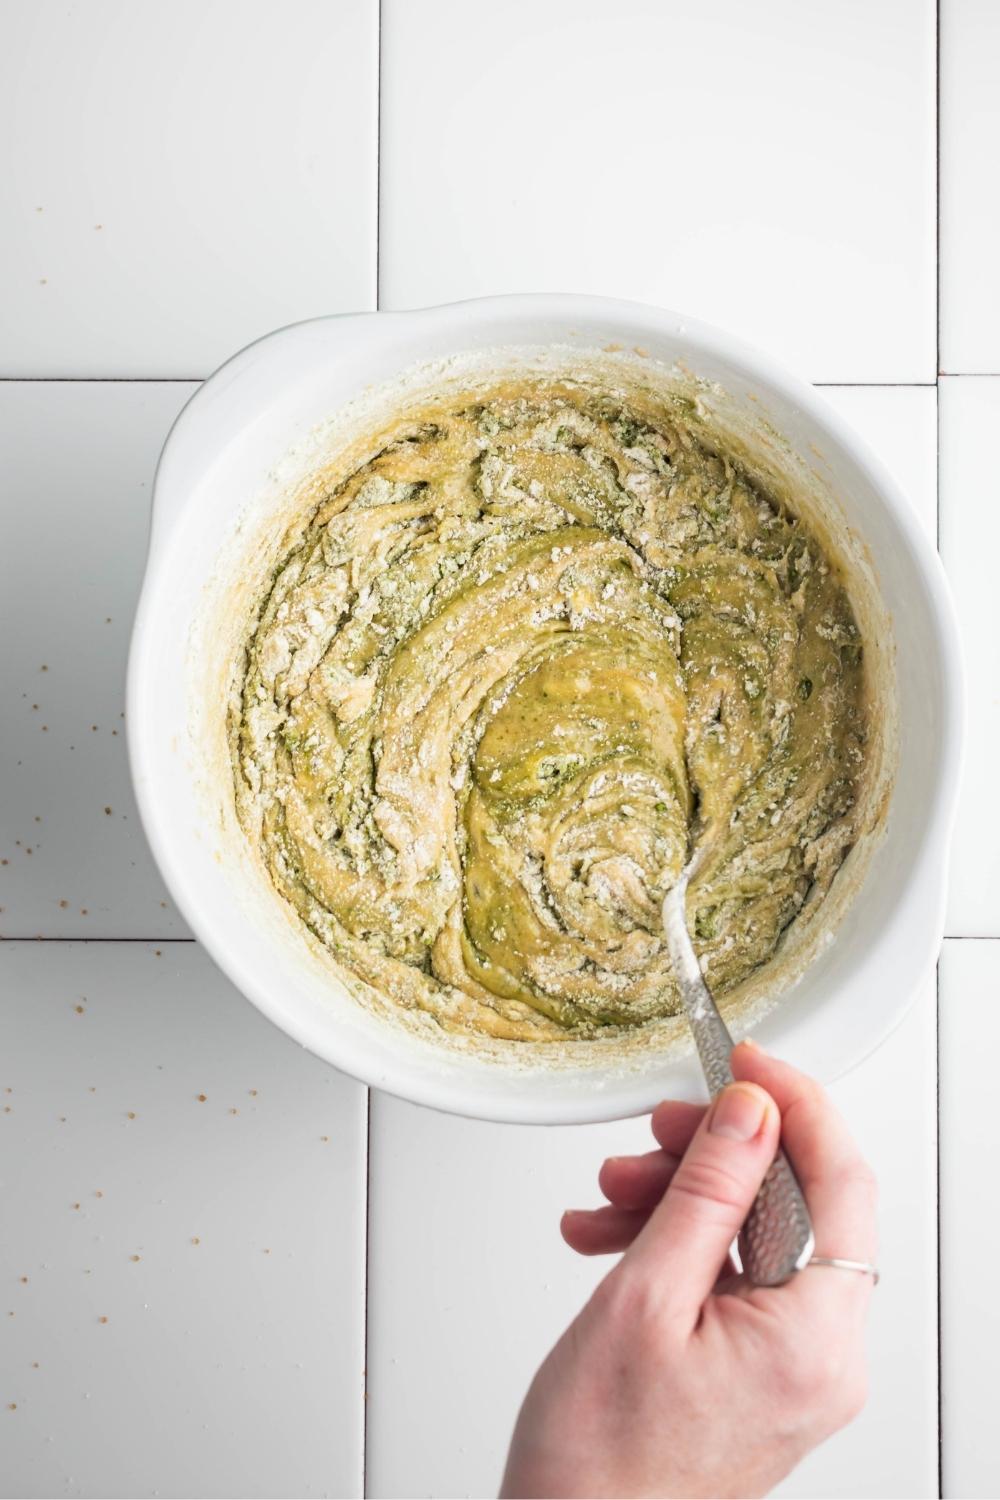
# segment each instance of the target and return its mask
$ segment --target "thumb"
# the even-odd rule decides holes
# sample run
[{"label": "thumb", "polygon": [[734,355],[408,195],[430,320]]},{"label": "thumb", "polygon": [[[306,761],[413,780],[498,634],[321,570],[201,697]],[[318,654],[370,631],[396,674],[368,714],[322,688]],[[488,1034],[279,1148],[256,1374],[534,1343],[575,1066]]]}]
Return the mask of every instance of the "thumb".
[{"label": "thumb", "polygon": [[719,1268],[745,1219],[777,1149],[780,1133],[780,1112],[769,1094],[757,1085],[739,1081],[726,1087],[708,1110],[660,1202],[626,1256],[633,1274],[644,1273],[661,1283],[671,1309],[694,1326],[704,1302],[714,1286]]}]

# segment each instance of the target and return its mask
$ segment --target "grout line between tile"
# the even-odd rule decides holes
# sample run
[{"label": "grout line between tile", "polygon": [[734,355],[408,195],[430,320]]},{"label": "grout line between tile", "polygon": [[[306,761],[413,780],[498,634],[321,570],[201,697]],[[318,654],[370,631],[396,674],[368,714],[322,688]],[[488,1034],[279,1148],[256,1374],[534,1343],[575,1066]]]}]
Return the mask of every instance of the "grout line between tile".
[{"label": "grout line between tile", "polygon": [[836,389],[840,388],[855,389],[932,389],[936,387],[936,381],[873,381],[853,382],[841,381],[837,382],[818,380],[812,382],[814,387],[820,389]]},{"label": "grout line between tile", "polygon": [[377,59],[376,82],[376,209],[375,242],[375,294],[376,312],[381,306],[381,257],[380,248],[382,215],[381,210],[382,195],[381,152],[382,141],[381,112],[383,73],[382,64],[382,0],[377,1]]},{"label": "grout line between tile", "polygon": [[165,376],[120,376],[74,375],[46,376],[9,374],[0,376],[0,384],[51,383],[69,383],[80,384],[103,383],[128,383],[159,384],[168,383],[199,384],[204,382],[207,377],[203,375]]},{"label": "grout line between tile", "polygon": [[936,501],[935,514],[935,546],[940,556],[941,538],[941,403],[942,388],[939,380],[935,388],[935,497]]},{"label": "grout line between tile", "polygon": [[364,1363],[362,1389],[362,1496],[367,1500],[369,1492],[368,1479],[369,1323],[369,1291],[371,1279],[371,1213],[372,1199],[371,1184],[372,1102],[373,1089],[369,1086],[366,1090],[365,1181],[364,1251],[363,1270],[363,1353]]},{"label": "grout line between tile", "polygon": [[[941,0],[935,0],[935,179],[935,368],[939,373],[935,381],[935,543],[940,553],[941,517],[941,409],[940,376],[942,361],[941,328]],[[936,1333],[937,1438],[937,1492],[940,1500],[943,1495],[942,1361],[941,1238],[941,1130],[940,975],[941,960],[939,956],[935,971],[935,1211],[937,1324]]]},{"label": "grout line between tile", "polygon": [[942,241],[941,232],[941,0],[936,0],[935,9],[935,248],[935,333],[936,347],[935,368],[940,374],[942,361],[941,330],[941,245]]},{"label": "grout line between tile", "polygon": [[157,944],[195,944],[197,940],[192,937],[167,937],[151,936],[131,937],[83,936],[64,936],[22,935],[0,935],[0,947],[5,943],[80,943],[95,944],[99,943],[112,944],[120,943]]},{"label": "grout line between tile", "polygon": [[941,984],[940,959],[936,968],[935,1012],[935,1104],[937,1125],[935,1142],[936,1246],[937,1335],[936,1340],[937,1386],[937,1408],[938,1496],[943,1497],[942,1359],[942,1312],[941,1289],[942,1284],[941,1227],[941,1053],[940,996]]}]

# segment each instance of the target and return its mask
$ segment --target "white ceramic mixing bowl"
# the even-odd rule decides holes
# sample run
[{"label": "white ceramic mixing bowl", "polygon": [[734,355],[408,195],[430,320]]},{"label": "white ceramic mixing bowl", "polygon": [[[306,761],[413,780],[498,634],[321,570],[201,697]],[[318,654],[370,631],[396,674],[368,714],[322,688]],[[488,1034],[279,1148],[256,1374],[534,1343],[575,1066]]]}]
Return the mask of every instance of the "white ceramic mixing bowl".
[{"label": "white ceramic mixing bowl", "polygon": [[717,384],[731,408],[766,417],[767,426],[827,492],[834,512],[867,553],[894,637],[900,747],[885,834],[835,935],[755,1031],[758,1040],[826,1080],[846,1070],[874,1048],[897,1024],[933,961],[942,937],[948,847],[957,791],[963,709],[960,654],[953,611],[942,568],[904,494],[864,444],[813,389],[723,333],[660,309],[596,298],[540,295],[487,299],[410,312],[321,318],[278,331],[240,352],[209,379],[181,413],[166,443],[156,475],[150,547],[129,662],[127,721],[132,770],[145,833],[178,907],[219,966],[261,1011],[304,1046],[353,1076],[418,1102],[464,1114],[509,1121],[557,1123],[606,1119],[642,1112],[666,1095],[701,1097],[702,1085],[693,1058],[645,1056],[629,1069],[511,1068],[442,1046],[388,1022],[350,996],[240,846],[224,749],[226,620],[218,599],[239,599],[224,574],[250,557],[270,508],[337,443],[337,411],[412,366],[512,348],[623,348]]}]

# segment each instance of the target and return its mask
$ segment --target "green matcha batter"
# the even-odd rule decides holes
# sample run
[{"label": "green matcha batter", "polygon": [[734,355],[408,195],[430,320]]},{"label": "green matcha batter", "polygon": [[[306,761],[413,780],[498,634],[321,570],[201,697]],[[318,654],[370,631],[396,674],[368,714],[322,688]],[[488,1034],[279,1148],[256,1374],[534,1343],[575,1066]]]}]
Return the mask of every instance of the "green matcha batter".
[{"label": "green matcha batter", "polygon": [[686,423],[684,403],[633,401],[588,386],[550,380],[497,386],[490,394],[429,407],[373,440],[370,458],[328,492],[280,565],[249,634],[232,739],[239,814],[278,888],[343,967],[398,1005],[431,1013],[446,1029],[528,1040],[585,1038],[640,1026],[680,1007],[658,913],[663,896],[699,841],[710,851],[689,891],[688,918],[709,984],[721,995],[769,960],[806,903],[821,901],[852,842],[865,765],[866,716],[861,641],[841,579],[803,523],[754,485],[724,453],[710,453]]}]

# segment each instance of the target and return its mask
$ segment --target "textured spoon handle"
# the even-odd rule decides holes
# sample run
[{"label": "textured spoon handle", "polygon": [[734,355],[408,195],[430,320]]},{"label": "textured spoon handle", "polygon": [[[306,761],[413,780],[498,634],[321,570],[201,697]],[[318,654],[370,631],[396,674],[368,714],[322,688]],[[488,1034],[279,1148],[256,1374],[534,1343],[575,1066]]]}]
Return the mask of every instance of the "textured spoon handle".
[{"label": "textured spoon handle", "polygon": [[[815,1246],[810,1216],[797,1180],[784,1152],[779,1148],[741,1231],[739,1243],[744,1272],[754,1284],[764,1286],[781,1285],[806,1264]],[[704,1072],[713,1098],[733,1079],[729,1059],[734,1044],[707,988],[698,1009],[698,1017],[691,1022]]]},{"label": "textured spoon handle", "polygon": [[[802,1192],[786,1156],[779,1148],[740,1233],[739,1243],[744,1272],[752,1283],[762,1286],[780,1285],[806,1265],[815,1247],[812,1224]],[[664,904],[664,925],[679,986],[709,1090],[713,1098],[733,1079],[730,1063],[733,1041],[703,978],[689,937],[684,916],[683,887],[673,901],[669,895]]]},{"label": "textured spoon handle", "polygon": [[[693,986],[690,980],[682,980],[688,1017],[709,1091],[713,1098],[733,1080],[730,1059],[734,1044],[731,1036],[716,1006],[713,998],[699,975],[697,982]],[[693,988],[690,1004],[688,995]]]},{"label": "textured spoon handle", "polygon": [[784,1152],[779,1148],[741,1231],[739,1245],[745,1273],[756,1286],[776,1286],[782,1284],[807,1264],[813,1252],[815,1243],[811,1220],[799,1184]]}]

